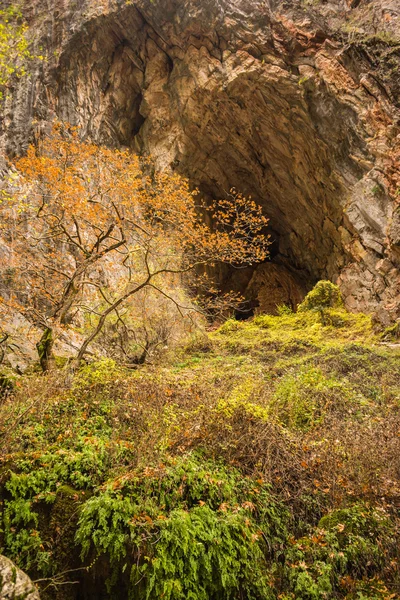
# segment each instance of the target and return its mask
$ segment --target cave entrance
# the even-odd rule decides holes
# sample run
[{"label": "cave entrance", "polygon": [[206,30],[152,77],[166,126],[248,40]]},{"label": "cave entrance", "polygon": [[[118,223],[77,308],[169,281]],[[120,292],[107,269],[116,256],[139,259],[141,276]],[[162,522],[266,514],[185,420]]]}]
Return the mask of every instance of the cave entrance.
[{"label": "cave entrance", "polygon": [[249,301],[248,303],[248,307],[247,308],[245,304],[243,307],[240,307],[234,311],[234,318],[239,321],[245,321],[253,317],[255,313],[256,307],[257,306],[251,306]]},{"label": "cave entrance", "polygon": [[[242,270],[229,269],[222,271],[221,282],[224,287],[242,292],[249,303],[249,311],[237,311],[237,317],[241,319],[255,312],[275,312],[278,304],[286,304],[294,308],[317,280],[323,278],[336,279],[345,261],[341,230],[343,223],[342,203],[346,185],[360,177],[349,160],[350,145],[358,142],[350,137],[346,125],[351,118],[338,118],[339,109],[326,90],[315,92],[311,85],[299,85],[299,72],[273,54],[265,60],[243,50],[231,50],[223,54],[208,41],[184,35],[179,46],[168,28],[161,34],[134,6],[128,6],[116,16],[111,14],[99,24],[94,19],[81,35],[82,39],[66,50],[60,61],[57,95],[59,116],[83,126],[85,133],[104,143],[129,146],[152,156],[159,168],[171,167],[189,178],[193,185],[212,198],[222,197],[233,188],[259,203],[268,217],[273,240],[270,260],[261,265]],[[340,180],[336,173],[346,172],[346,181]]]}]

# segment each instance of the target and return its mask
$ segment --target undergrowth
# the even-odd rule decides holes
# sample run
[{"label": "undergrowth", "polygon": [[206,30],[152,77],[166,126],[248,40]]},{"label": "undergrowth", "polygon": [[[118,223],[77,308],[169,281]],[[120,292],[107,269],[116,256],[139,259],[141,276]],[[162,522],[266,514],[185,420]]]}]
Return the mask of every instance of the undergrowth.
[{"label": "undergrowth", "polygon": [[335,300],[335,306],[295,313],[281,309],[279,316],[260,315],[248,322],[229,320],[218,331],[197,337],[156,366],[147,365],[130,372],[111,361],[93,362],[74,375],[62,370],[17,378],[12,395],[5,395],[0,406],[0,444],[1,551],[42,583],[42,598],[74,599],[81,588],[91,587],[94,597],[181,600],[246,599],[321,600],[325,599],[384,600],[400,597],[398,520],[400,457],[400,351],[375,334],[370,317],[348,314]]}]

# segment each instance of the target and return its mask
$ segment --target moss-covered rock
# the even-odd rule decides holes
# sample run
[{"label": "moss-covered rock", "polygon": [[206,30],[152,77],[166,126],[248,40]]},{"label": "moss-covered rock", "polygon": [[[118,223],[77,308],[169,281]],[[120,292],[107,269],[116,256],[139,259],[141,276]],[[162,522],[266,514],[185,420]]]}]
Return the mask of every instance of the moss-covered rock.
[{"label": "moss-covered rock", "polygon": [[9,396],[13,391],[19,378],[19,376],[16,372],[9,368],[5,366],[1,366],[0,371],[0,397]]},{"label": "moss-covered rock", "polygon": [[342,297],[338,286],[327,280],[323,280],[318,282],[310,292],[306,296],[303,302],[298,307],[298,312],[304,312],[312,310],[317,311],[323,310],[329,308],[340,308],[343,304]]},{"label": "moss-covered rock", "polygon": [[54,343],[53,332],[52,328],[48,327],[44,331],[42,336],[40,340],[36,345],[37,350],[41,367],[44,372],[49,369],[52,356],[52,351]]}]

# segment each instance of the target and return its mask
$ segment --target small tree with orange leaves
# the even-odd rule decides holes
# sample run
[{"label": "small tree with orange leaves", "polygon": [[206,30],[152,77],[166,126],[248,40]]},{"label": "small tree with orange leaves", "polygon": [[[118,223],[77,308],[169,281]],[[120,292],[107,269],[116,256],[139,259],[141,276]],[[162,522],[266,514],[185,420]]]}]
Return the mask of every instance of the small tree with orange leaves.
[{"label": "small tree with orange leaves", "polygon": [[[235,193],[208,206],[197,199],[198,195],[190,190],[187,181],[175,174],[165,173],[149,173],[149,164],[142,165],[138,157],[125,150],[113,150],[80,140],[77,130],[59,124],[43,142],[39,150],[31,145],[26,156],[14,163],[20,177],[13,180],[19,191],[10,195],[3,205],[3,232],[10,250],[8,265],[8,283],[4,301],[18,308],[32,321],[44,328],[45,333],[38,348],[43,368],[46,369],[53,339],[57,332],[75,322],[84,322],[84,338],[76,355],[79,362],[111,316],[121,320],[121,310],[126,310],[131,299],[145,289],[150,289],[182,310],[194,310],[199,308],[198,298],[192,300],[190,307],[181,306],[177,290],[189,284],[208,289],[204,297],[216,297],[211,280],[205,274],[207,268],[219,263],[241,266],[265,260],[268,253],[268,237],[263,234],[268,221],[253,201]],[[204,210],[210,214],[211,228],[204,223]],[[229,295],[218,299],[220,304],[231,302],[233,298]]]}]

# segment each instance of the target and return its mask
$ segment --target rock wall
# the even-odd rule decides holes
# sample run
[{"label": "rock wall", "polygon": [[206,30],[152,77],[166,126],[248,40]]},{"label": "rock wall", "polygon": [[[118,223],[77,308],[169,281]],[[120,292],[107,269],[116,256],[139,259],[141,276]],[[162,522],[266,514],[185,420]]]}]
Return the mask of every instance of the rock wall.
[{"label": "rock wall", "polygon": [[39,594],[36,588],[28,576],[12,563],[12,561],[0,554],[0,600],[40,600]]},{"label": "rock wall", "polygon": [[84,134],[109,145],[123,145],[152,155],[160,168],[171,167],[186,175],[208,197],[222,196],[233,187],[260,202],[269,218],[273,243],[272,263],[240,273],[223,272],[224,283],[257,296],[261,311],[272,306],[265,286],[277,297],[280,289],[289,290],[288,302],[294,304],[317,279],[326,278],[339,282],[349,309],[375,312],[384,323],[400,317],[400,8],[396,0],[138,0],[118,1],[32,0],[26,10],[36,43],[45,47],[48,59],[19,84],[7,101],[2,139],[8,154],[22,153],[29,139],[39,136],[55,116],[81,126]]}]

